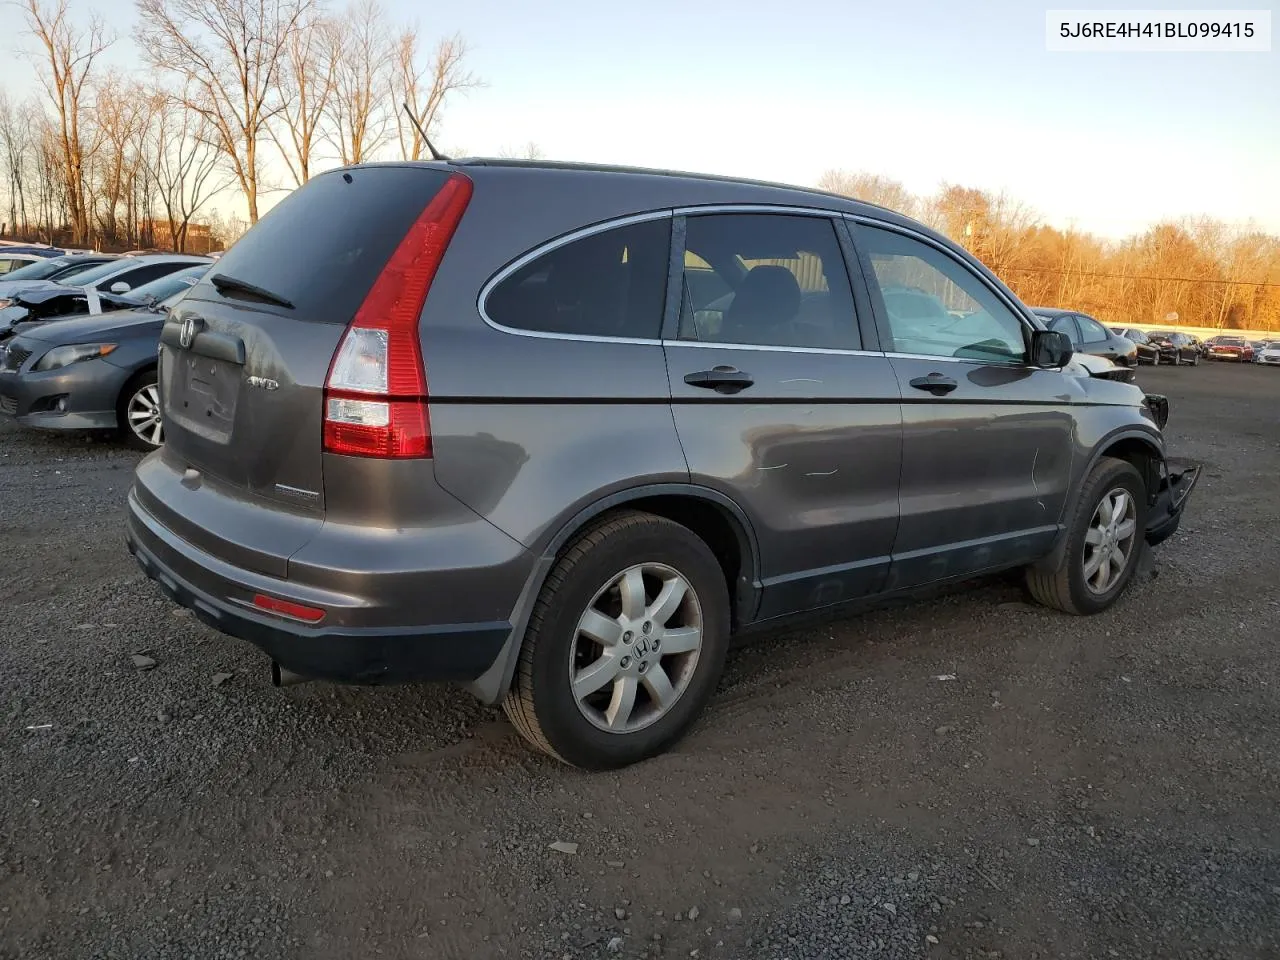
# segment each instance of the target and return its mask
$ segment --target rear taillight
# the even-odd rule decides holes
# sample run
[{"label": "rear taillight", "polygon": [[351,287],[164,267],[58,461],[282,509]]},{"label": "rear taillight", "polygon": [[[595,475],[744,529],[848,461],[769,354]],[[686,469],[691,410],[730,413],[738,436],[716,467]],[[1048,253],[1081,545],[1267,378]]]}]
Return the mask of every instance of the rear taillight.
[{"label": "rear taillight", "polygon": [[472,195],[472,181],[457,173],[448,179],[404,237],[374,283],[342,339],[332,361],[325,385],[323,443],[325,451],[344,455],[383,458],[427,458],[433,456],[427,407],[428,393],[419,339],[418,321],[436,271]]}]

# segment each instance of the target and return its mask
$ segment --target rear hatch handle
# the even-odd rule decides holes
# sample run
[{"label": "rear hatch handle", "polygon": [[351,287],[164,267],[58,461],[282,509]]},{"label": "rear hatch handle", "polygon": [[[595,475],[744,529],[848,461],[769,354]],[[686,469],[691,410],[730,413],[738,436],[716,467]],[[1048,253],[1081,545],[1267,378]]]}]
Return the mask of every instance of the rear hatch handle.
[{"label": "rear hatch handle", "polygon": [[193,314],[188,314],[180,321],[171,318],[165,322],[161,335],[161,342],[170,348],[186,350],[190,353],[244,366],[246,358],[246,348],[241,338],[207,329],[203,318]]}]

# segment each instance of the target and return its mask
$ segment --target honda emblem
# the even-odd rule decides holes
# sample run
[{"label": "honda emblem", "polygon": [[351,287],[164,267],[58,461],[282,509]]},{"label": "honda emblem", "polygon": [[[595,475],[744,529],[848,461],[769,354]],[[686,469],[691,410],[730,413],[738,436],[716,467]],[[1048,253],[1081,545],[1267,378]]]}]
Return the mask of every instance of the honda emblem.
[{"label": "honda emblem", "polygon": [[195,318],[188,317],[183,320],[180,330],[179,342],[183,349],[189,349],[194,341],[197,331],[197,324]]}]

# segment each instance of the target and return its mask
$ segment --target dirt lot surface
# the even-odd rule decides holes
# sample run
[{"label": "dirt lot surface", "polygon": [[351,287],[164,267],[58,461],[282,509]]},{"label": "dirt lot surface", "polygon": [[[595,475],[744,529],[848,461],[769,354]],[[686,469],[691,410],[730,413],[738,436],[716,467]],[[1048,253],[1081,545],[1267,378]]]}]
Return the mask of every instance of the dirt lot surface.
[{"label": "dirt lot surface", "polygon": [[1207,464],[1180,534],[1156,551],[1157,576],[1138,583],[1112,612],[1078,620],[1025,605],[1017,577],[992,579],[928,602],[915,602],[754,644],[734,653],[713,709],[674,753],[613,775],[582,775],[527,751],[502,717],[448,687],[271,689],[264,657],[178,612],[138,573],[122,542],[122,504],[136,457],[103,440],[38,436],[0,427],[0,956],[7,958],[558,958],[1278,957],[1280,941],[1280,370],[1206,365],[1141,372],[1145,387],[1171,396],[1170,450]]}]

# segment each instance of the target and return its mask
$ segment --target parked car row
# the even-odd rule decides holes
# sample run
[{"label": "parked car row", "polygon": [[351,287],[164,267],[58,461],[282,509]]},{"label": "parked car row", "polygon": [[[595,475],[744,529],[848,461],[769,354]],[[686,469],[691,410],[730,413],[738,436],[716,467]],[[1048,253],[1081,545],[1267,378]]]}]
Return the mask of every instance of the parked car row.
[{"label": "parked car row", "polygon": [[209,258],[171,255],[107,257],[64,276],[64,282],[37,281],[7,293],[0,306],[0,412],[28,427],[58,430],[117,430],[126,442],[141,449],[154,449],[163,442],[156,369],[160,333],[168,309],[209,269]]},{"label": "parked car row", "polygon": [[[1172,364],[1197,366],[1202,360],[1246,362],[1261,362],[1270,347],[1280,344],[1280,340],[1252,341],[1242,336],[1228,334],[1218,335],[1203,341],[1193,334],[1171,330],[1144,330],[1134,327],[1106,327],[1094,318],[1078,311],[1056,308],[1035,307],[1035,311],[1051,329],[1062,331],[1069,336],[1076,351],[1108,359],[1121,366]],[[1278,363],[1273,349],[1265,362]]]},{"label": "parked car row", "polygon": [[1104,358],[1124,367],[1132,368],[1142,364],[1158,365],[1164,363],[1198,365],[1203,355],[1202,346],[1196,338],[1175,331],[1153,331],[1149,333],[1130,327],[1107,327],[1096,319],[1079,311],[1058,308],[1034,307],[1034,312],[1043,319],[1049,328],[1067,334],[1077,352]]},{"label": "parked car row", "polygon": [[6,276],[14,271],[49,258],[58,256],[66,252],[61,249],[38,245],[27,245],[7,243],[0,245],[0,277]]}]

